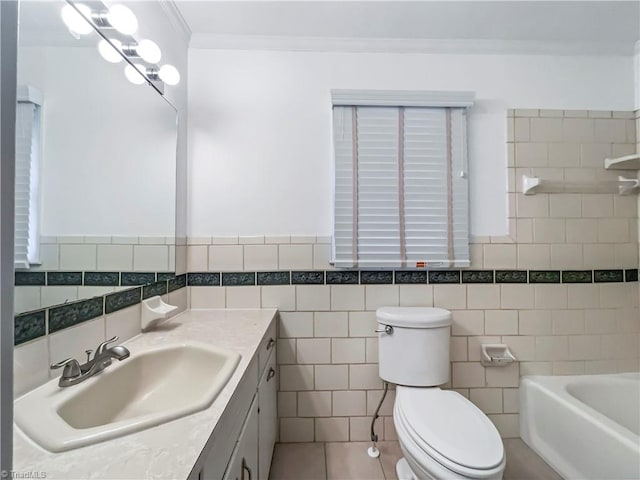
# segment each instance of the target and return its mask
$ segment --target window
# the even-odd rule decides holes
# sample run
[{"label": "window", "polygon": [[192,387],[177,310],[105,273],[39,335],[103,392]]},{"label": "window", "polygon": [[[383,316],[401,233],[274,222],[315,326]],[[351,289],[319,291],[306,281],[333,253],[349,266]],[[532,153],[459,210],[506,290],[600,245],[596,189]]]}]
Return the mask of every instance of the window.
[{"label": "window", "polygon": [[16,116],[16,157],[15,190],[15,268],[29,268],[31,264],[39,263],[39,201],[40,179],[40,141],[42,96],[35,88],[21,85],[18,89]]},{"label": "window", "polygon": [[466,139],[466,108],[472,104],[473,94],[467,92],[451,93],[424,92],[333,91],[334,191],[334,213],[333,262],[335,266],[368,268],[469,267],[467,150]]}]

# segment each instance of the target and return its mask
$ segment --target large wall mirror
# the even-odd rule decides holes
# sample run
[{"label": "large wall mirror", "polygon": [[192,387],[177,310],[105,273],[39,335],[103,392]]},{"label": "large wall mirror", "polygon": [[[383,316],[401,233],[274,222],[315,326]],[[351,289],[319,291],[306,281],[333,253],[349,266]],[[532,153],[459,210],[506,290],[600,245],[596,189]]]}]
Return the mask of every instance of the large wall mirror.
[{"label": "large wall mirror", "polygon": [[64,1],[20,1],[19,25],[16,178],[16,269],[15,312],[20,313],[95,296],[170,277],[175,268],[175,205],[177,124],[175,108],[149,84],[134,85],[124,75],[125,62],[109,63],[100,55],[97,46],[101,37],[94,31],[82,36],[72,34],[60,18]]}]

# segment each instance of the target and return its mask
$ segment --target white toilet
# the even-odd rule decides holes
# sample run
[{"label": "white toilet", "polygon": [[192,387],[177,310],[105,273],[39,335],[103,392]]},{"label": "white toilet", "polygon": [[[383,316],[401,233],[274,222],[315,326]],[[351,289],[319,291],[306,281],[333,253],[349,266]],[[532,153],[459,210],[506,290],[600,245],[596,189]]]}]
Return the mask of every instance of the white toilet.
[{"label": "white toilet", "polygon": [[437,386],[448,382],[450,375],[450,360],[449,355],[451,312],[437,308],[407,307],[382,307],[377,310],[379,341],[379,375],[384,380],[397,385],[393,416],[399,442],[405,457],[399,461],[396,467],[399,480],[482,479],[498,480],[502,478],[506,460],[503,445],[497,429],[481,410],[457,392],[441,389]]}]

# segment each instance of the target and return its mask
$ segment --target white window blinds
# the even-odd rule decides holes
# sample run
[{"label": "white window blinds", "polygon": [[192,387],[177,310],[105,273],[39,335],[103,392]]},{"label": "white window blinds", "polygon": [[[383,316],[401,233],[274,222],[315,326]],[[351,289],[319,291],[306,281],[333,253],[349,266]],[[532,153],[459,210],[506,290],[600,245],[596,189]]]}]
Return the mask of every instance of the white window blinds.
[{"label": "white window blinds", "polygon": [[15,268],[29,268],[30,264],[39,263],[39,193],[40,163],[40,134],[41,112],[39,93],[31,87],[20,87],[18,93],[18,102],[16,112],[16,151],[15,196]]},{"label": "white window blinds", "polygon": [[469,267],[468,234],[468,196],[466,130],[466,109],[462,107],[412,107],[334,105],[335,196],[333,261],[336,267]]}]

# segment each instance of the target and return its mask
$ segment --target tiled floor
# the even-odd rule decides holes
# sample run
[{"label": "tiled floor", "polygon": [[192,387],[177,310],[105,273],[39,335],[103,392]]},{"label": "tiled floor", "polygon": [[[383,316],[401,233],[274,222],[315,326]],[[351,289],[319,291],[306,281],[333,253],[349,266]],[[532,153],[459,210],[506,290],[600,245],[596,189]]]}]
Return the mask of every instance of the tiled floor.
[{"label": "tiled floor", "polygon": [[[385,441],[377,443],[381,453],[379,459],[371,459],[366,452],[371,443],[363,442],[341,443],[315,443],[277,444],[271,468],[270,480],[386,480],[396,479],[395,466],[398,459],[403,457],[398,442]],[[505,439],[504,443],[507,454],[507,464],[504,475],[504,480],[562,480],[560,476],[554,471],[523,442],[519,439]]]}]

